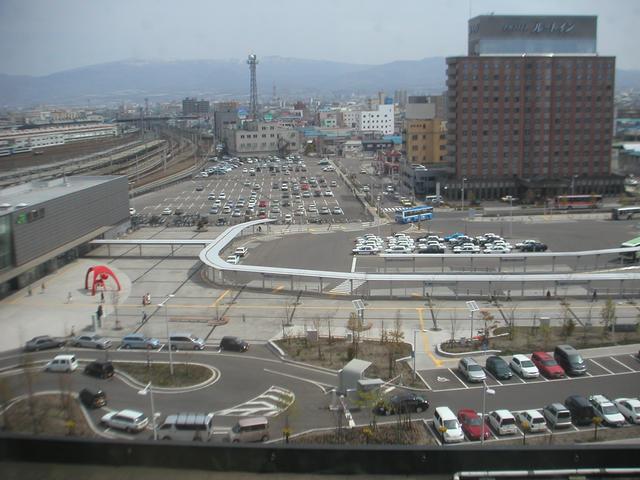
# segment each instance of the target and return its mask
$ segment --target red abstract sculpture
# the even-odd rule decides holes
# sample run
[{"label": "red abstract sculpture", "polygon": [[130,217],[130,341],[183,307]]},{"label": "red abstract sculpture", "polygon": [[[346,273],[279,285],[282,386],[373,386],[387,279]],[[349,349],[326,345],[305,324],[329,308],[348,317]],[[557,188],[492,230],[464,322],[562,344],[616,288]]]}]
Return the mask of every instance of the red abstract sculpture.
[{"label": "red abstract sculpture", "polygon": [[118,290],[121,290],[121,286],[117,277],[109,267],[102,265],[94,266],[89,268],[86,274],[85,279],[85,289],[89,288],[88,281],[89,283],[89,276],[93,271],[92,290],[92,295],[95,295],[97,287],[105,288],[105,281],[111,276],[116,283]]}]

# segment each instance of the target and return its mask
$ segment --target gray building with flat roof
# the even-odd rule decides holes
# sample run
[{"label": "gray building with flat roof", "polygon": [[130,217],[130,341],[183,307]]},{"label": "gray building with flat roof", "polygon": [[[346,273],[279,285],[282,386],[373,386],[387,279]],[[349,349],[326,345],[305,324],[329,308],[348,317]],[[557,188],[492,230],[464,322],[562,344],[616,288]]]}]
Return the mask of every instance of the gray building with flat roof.
[{"label": "gray building with flat roof", "polygon": [[21,288],[53,271],[89,250],[88,242],[97,238],[114,238],[128,227],[130,222],[127,178],[123,176],[73,176],[54,180],[36,181],[0,190],[0,296],[5,296],[13,290]]}]

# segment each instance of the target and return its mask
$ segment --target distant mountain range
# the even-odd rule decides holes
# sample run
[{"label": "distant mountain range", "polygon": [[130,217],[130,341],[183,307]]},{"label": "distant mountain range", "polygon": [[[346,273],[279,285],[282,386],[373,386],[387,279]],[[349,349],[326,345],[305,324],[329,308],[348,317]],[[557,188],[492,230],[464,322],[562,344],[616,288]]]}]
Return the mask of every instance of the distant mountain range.
[{"label": "distant mountain range", "polygon": [[[89,101],[93,105],[125,101],[160,100],[178,99],[187,96],[222,99],[226,96],[235,98],[248,97],[249,83],[249,70],[245,60],[205,60],[159,61],[127,60],[83,67],[38,77],[0,74],[0,106],[12,107],[42,104],[67,104],[86,105]],[[445,90],[445,57],[434,57],[411,61],[399,61],[378,65],[367,65],[271,56],[259,59],[257,75],[258,89],[262,98],[270,98],[275,84],[278,95],[300,98],[317,95],[336,94],[340,95],[367,94],[384,91],[391,96],[396,89],[431,94],[436,94]],[[618,70],[616,88],[640,87],[640,71]]]}]

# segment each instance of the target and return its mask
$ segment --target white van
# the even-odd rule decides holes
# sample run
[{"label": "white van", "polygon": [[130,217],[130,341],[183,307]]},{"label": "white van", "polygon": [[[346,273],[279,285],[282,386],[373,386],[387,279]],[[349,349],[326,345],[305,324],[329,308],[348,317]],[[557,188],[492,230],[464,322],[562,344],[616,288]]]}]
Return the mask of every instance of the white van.
[{"label": "white van", "polygon": [[177,413],[168,416],[158,430],[158,437],[162,440],[204,441],[209,441],[213,434],[213,413]]},{"label": "white van", "polygon": [[75,355],[69,354],[61,354],[63,355],[58,355],[52,360],[47,363],[45,367],[45,371],[56,372],[71,372],[77,369],[78,365]]},{"label": "white van", "polygon": [[437,407],[435,410],[433,420],[435,430],[440,433],[443,443],[455,443],[464,441],[464,434],[457,418],[450,408],[446,407]]},{"label": "white van", "polygon": [[503,409],[499,410],[493,411],[488,415],[489,423],[494,430],[499,435],[508,435],[517,434],[518,430],[516,424],[516,419],[510,411]]},{"label": "white van", "polygon": [[263,442],[269,440],[269,426],[267,418],[263,417],[256,417],[252,418],[246,418],[240,419],[236,425],[230,430],[228,438],[231,443],[247,442]]}]

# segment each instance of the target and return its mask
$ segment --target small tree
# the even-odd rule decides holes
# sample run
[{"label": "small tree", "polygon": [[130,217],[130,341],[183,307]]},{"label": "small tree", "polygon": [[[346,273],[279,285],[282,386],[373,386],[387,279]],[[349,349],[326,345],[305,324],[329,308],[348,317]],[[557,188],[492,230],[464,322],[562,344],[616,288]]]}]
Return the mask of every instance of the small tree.
[{"label": "small tree", "polygon": [[388,363],[388,374],[389,378],[393,377],[395,373],[395,358],[401,348],[404,338],[404,333],[402,330],[402,321],[398,311],[394,323],[393,329],[389,331],[389,342],[387,343]]},{"label": "small tree", "polygon": [[551,336],[551,327],[547,324],[541,324],[539,331],[542,338],[544,349],[547,350],[550,342]]},{"label": "small tree", "polygon": [[320,336],[320,332],[321,322],[320,318],[316,317],[311,321],[316,332],[317,337],[316,339],[317,349],[318,359],[322,361],[323,355],[322,350],[322,346]]},{"label": "small tree", "polygon": [[576,322],[572,319],[574,318],[569,317],[564,319],[562,329],[562,335],[564,336],[565,340],[573,334],[576,327]]},{"label": "small tree", "polygon": [[615,304],[609,296],[606,301],[604,305],[601,310],[601,323],[603,327],[603,335],[605,338],[608,334],[611,325],[615,322],[616,318],[616,308]]},{"label": "small tree", "polygon": [[380,397],[379,390],[359,390],[355,403],[361,410],[363,409],[368,412],[369,418],[369,425],[374,432],[377,427],[377,417],[374,410],[376,406],[380,401]]},{"label": "small tree", "polygon": [[358,354],[358,345],[360,341],[360,336],[361,332],[369,330],[371,328],[371,324],[367,324],[364,322],[362,317],[355,312],[351,312],[347,324],[346,328],[352,332],[352,341],[353,357],[351,358],[356,358]]}]

